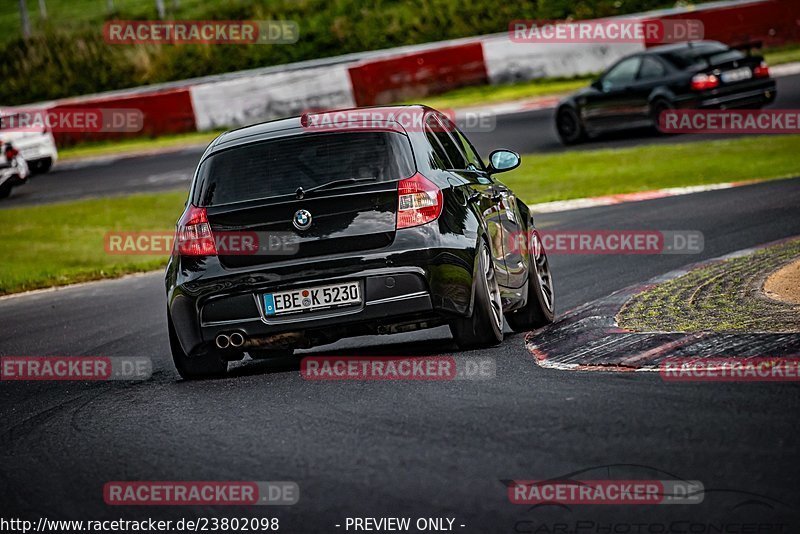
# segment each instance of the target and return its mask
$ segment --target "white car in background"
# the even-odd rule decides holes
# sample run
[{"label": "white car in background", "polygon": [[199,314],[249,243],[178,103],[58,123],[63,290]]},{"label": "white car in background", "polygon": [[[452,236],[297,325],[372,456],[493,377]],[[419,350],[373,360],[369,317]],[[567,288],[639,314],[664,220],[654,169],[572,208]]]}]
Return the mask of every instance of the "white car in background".
[{"label": "white car in background", "polygon": [[[51,166],[56,162],[58,155],[54,138],[51,132],[44,126],[37,128],[27,128],[23,130],[7,130],[0,126],[0,143],[12,143],[26,161],[32,174],[44,173],[50,170]],[[4,115],[0,120],[5,120],[8,115]]]}]

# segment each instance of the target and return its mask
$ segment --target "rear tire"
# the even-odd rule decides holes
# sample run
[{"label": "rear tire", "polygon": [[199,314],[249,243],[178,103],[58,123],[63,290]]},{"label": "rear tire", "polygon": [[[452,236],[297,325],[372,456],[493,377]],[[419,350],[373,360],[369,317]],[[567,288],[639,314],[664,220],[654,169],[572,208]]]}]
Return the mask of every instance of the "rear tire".
[{"label": "rear tire", "polygon": [[12,187],[8,182],[5,183],[1,185],[0,186],[0,199],[2,199],[6,198],[10,195]]},{"label": "rear tire", "polygon": [[530,231],[526,234],[531,236],[530,256],[531,264],[529,269],[528,292],[526,306],[506,316],[507,323],[516,332],[527,331],[537,329],[552,323],[554,319],[554,299],[553,284],[546,252],[536,232]]},{"label": "rear tire", "polygon": [[472,313],[470,317],[456,319],[449,324],[455,343],[462,349],[477,348],[493,346],[502,342],[504,320],[500,295],[494,268],[489,251],[488,245],[482,241],[478,251],[478,270],[473,283],[474,300]]},{"label": "rear tire", "polygon": [[183,351],[174,329],[171,318],[168,317],[168,325],[170,346],[175,367],[182,378],[186,380],[213,378],[224,376],[227,371],[227,360],[222,357],[218,352],[210,348],[206,347],[197,351],[193,355],[188,355]]},{"label": "rear tire", "polygon": [[45,158],[29,162],[29,167],[32,174],[42,174],[47,173],[50,169],[52,165],[52,158],[47,157],[49,158]]},{"label": "rear tire", "polygon": [[651,105],[651,118],[653,122],[655,130],[661,135],[667,135],[669,134],[661,129],[660,117],[663,112],[669,111],[675,109],[671,102],[663,98],[657,98]]},{"label": "rear tire", "polygon": [[564,145],[573,145],[583,142],[586,138],[586,132],[583,124],[577,112],[574,108],[568,106],[564,106],[557,111],[556,118],[556,126],[557,132],[561,141]]}]

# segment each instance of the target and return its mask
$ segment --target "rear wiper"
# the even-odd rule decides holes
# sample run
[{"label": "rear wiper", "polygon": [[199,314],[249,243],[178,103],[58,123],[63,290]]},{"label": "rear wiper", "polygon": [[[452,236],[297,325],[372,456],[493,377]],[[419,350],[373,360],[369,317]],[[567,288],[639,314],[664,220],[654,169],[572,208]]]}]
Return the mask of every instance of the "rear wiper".
[{"label": "rear wiper", "polygon": [[341,185],[363,182],[377,181],[378,177],[370,177],[368,178],[351,178],[335,180],[318,185],[309,189],[298,187],[295,192],[296,199],[303,199],[308,193]]}]

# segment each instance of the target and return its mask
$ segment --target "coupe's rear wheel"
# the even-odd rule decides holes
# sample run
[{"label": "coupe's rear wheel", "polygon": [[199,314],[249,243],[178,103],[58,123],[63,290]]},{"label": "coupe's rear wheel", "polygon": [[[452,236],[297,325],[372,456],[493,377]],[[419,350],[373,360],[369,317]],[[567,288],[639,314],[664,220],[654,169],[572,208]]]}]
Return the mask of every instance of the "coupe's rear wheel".
[{"label": "coupe's rear wheel", "polygon": [[478,254],[478,271],[473,283],[474,297],[472,316],[455,320],[450,325],[451,332],[456,343],[461,349],[491,346],[498,344],[503,341],[503,329],[504,319],[499,287],[496,279],[494,266],[486,243],[482,242]]},{"label": "coupe's rear wheel", "polygon": [[0,186],[0,199],[6,198],[10,195],[12,187],[11,186],[8,182],[5,183],[1,185]]},{"label": "coupe's rear wheel", "polygon": [[665,135],[667,132],[662,127],[661,117],[663,113],[673,110],[675,108],[667,99],[659,98],[651,104],[651,118],[655,128],[660,134]]},{"label": "coupe's rear wheel", "polygon": [[571,107],[563,107],[558,110],[556,117],[556,126],[558,134],[563,144],[568,145],[576,144],[581,142],[586,138],[586,133],[582,122],[576,110]]},{"label": "coupe's rear wheel", "polygon": [[506,318],[510,327],[516,332],[531,330],[544,326],[553,322],[554,318],[554,297],[552,277],[546,252],[538,235],[535,231],[529,233],[531,240],[530,246],[531,264],[529,269],[528,292],[527,302],[524,308],[508,314]]},{"label": "coupe's rear wheel", "polygon": [[183,351],[174,329],[171,318],[168,317],[169,340],[174,363],[177,370],[181,377],[187,380],[220,377],[226,373],[227,369],[227,360],[217,351],[209,347],[199,350],[195,354],[188,355]]}]

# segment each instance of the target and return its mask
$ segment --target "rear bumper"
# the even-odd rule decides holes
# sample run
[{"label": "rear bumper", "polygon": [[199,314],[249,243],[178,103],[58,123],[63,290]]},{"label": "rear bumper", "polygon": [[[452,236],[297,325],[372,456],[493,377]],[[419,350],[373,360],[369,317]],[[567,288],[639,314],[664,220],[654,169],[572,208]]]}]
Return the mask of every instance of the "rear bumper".
[{"label": "rear bumper", "polygon": [[[392,327],[402,323],[433,322],[436,318],[430,292],[426,286],[422,273],[404,272],[400,273],[368,275],[360,280],[365,301],[358,305],[329,310],[280,316],[265,316],[260,300],[262,293],[254,293],[243,297],[250,302],[245,303],[242,297],[221,297],[208,302],[200,310],[200,329],[203,340],[213,340],[217,334],[238,331],[249,341],[256,342],[265,338],[276,338],[285,342],[289,345],[304,344],[312,345],[352,335],[389,332]],[[348,276],[342,282],[354,280]],[[326,279],[325,284],[336,280]],[[225,319],[234,315],[236,319]]]},{"label": "rear bumper", "polygon": [[58,158],[57,149],[52,134],[43,134],[39,136],[17,140],[12,140],[14,147],[18,149],[23,157],[29,162],[48,159],[55,164]]},{"label": "rear bumper", "polygon": [[734,90],[718,90],[708,91],[692,97],[681,107],[689,107],[703,109],[731,109],[756,106],[764,106],[773,102],[776,97],[776,82],[772,79],[765,79],[750,83]]},{"label": "rear bumper", "polygon": [[[451,234],[444,237],[418,229],[403,234],[399,231],[392,246],[373,253],[335,255],[273,263],[259,269],[232,270],[223,268],[216,258],[206,258],[202,269],[197,268],[198,260],[174,256],[167,269],[168,310],[183,349],[188,354],[203,343],[211,343],[219,333],[241,332],[248,340],[277,346],[281,342],[288,346],[311,346],[345,337],[370,333],[388,333],[408,325],[423,323],[433,327],[450,317],[469,314],[476,239]],[[265,293],[352,281],[361,283],[363,302],[358,306],[281,316],[264,316],[261,298]]]}]

